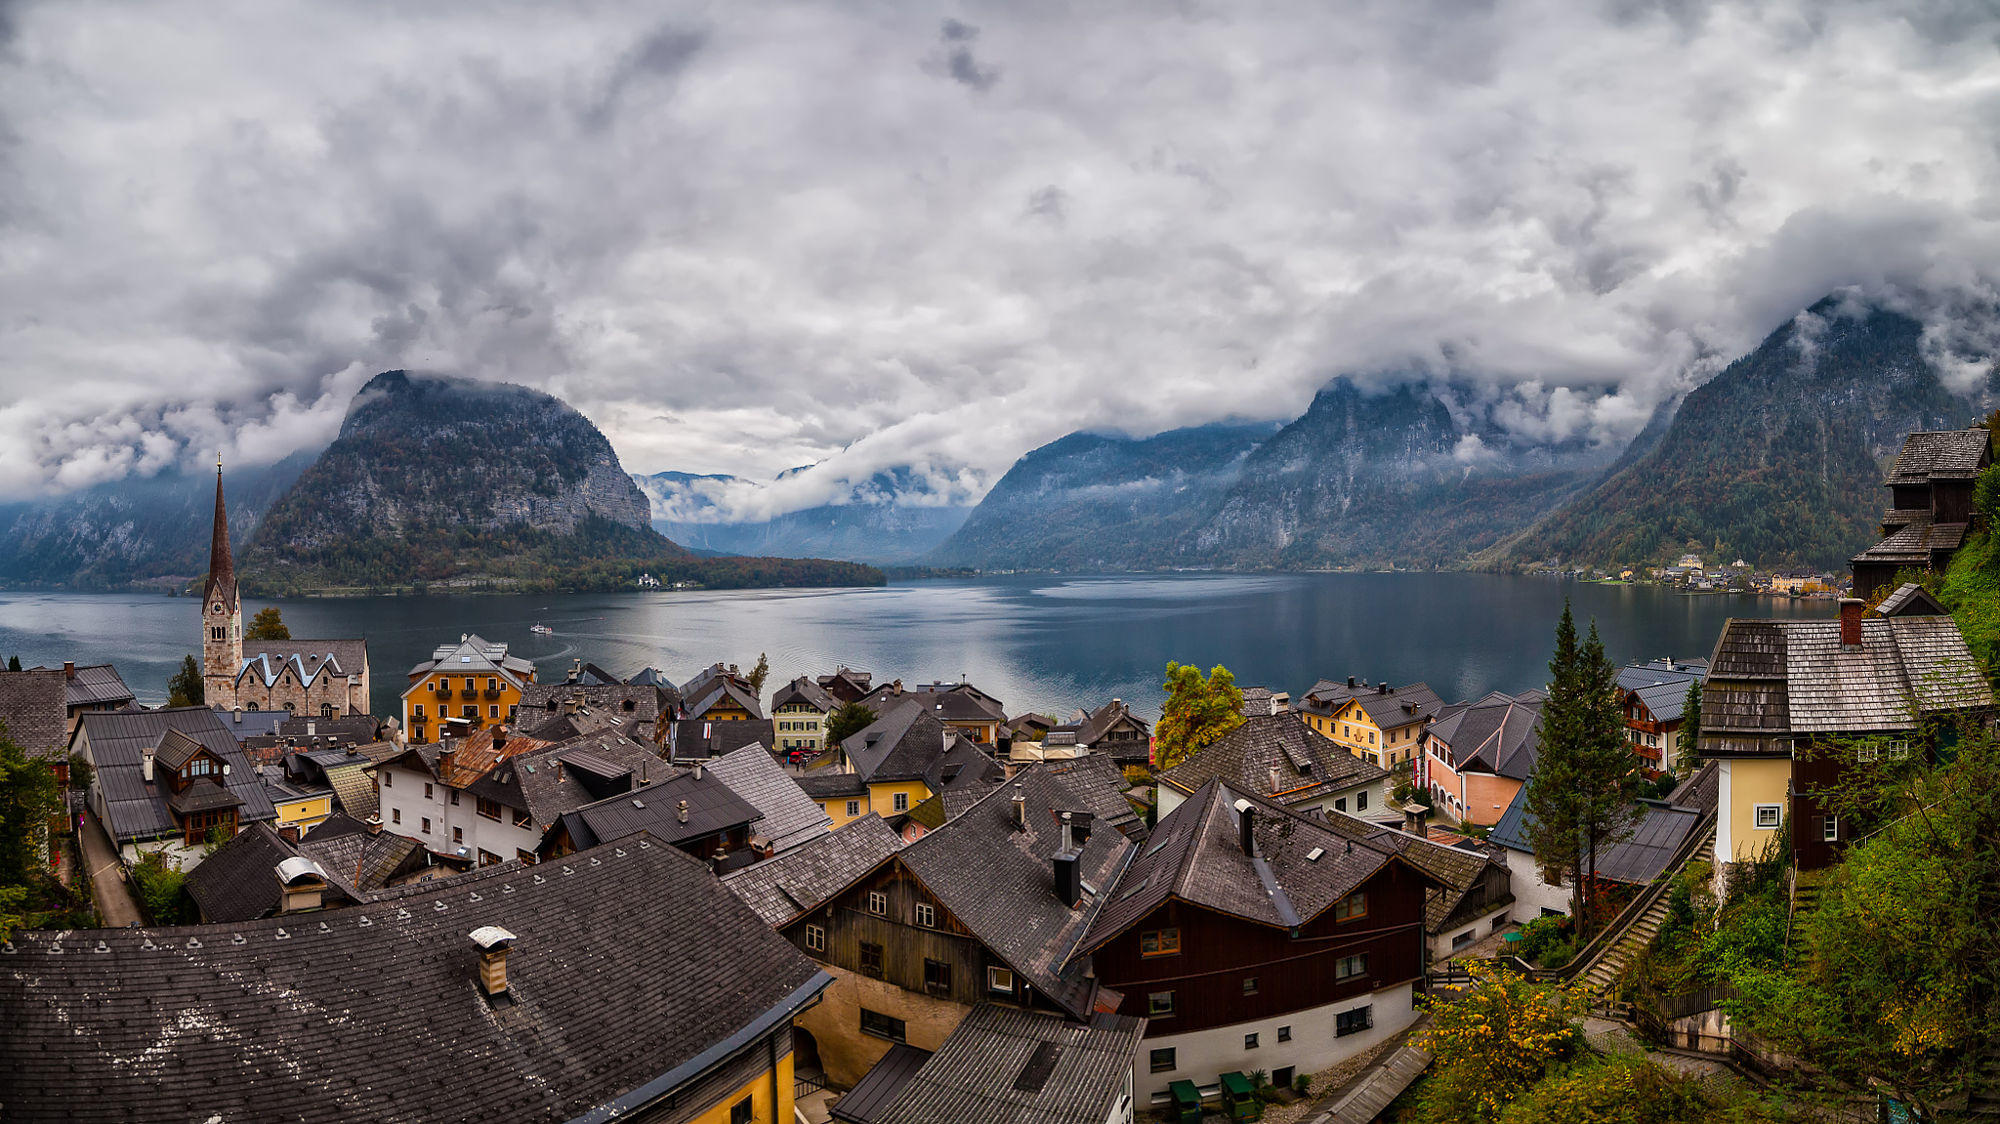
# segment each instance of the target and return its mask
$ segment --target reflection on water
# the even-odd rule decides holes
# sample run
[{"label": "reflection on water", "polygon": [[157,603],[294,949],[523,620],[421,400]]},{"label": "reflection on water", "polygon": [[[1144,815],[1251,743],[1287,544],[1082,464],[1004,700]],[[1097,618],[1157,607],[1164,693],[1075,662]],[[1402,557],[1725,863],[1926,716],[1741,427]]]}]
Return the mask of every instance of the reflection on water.
[{"label": "reflection on water", "polygon": [[[622,675],[655,665],[681,680],[715,659],[750,667],[765,652],[773,668],[768,691],[793,675],[826,673],[842,663],[910,683],[965,676],[1003,700],[1012,714],[1034,708],[1059,714],[1116,696],[1156,713],[1167,660],[1229,666],[1241,682],[1299,693],[1320,677],[1426,682],[1450,701],[1543,683],[1554,620],[1567,594],[1583,621],[1595,617],[1614,660],[1707,654],[1727,616],[1828,616],[1832,603],[1675,594],[1654,587],[1589,585],[1499,574],[1156,575],[1089,577],[1020,576],[907,583],[871,589],[637,593],[280,601],[295,636],[365,637],[369,643],[376,713],[395,714],[408,669],[465,631],[508,642],[549,677],[581,657]],[[18,653],[26,665],[114,661],[144,703],[163,702],[166,681],[184,654],[199,651],[198,602],[161,596],[0,593],[0,658]],[[546,637],[529,631],[538,621],[556,630]]]}]

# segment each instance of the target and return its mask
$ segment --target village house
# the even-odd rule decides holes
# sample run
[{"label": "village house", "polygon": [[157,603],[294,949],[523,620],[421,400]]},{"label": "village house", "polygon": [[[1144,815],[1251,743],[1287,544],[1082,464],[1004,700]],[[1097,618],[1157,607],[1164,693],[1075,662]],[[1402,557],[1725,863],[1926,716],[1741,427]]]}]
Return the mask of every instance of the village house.
[{"label": "village house", "polygon": [[260,778],[218,712],[203,706],[145,711],[91,712],[84,714],[71,745],[93,768],[88,804],[128,865],[138,863],[146,852],[158,852],[171,867],[189,871],[201,862],[211,835],[227,839],[251,823],[274,820],[276,812]]},{"label": "village house", "polygon": [[1725,889],[1729,867],[1783,853],[1803,871],[1825,867],[1870,826],[1847,821],[1830,807],[1826,792],[1855,769],[1929,753],[1941,720],[1991,711],[1994,697],[1951,617],[1925,614],[1922,603],[1907,595],[1898,602],[1910,615],[1888,616],[1867,612],[1859,599],[1842,600],[1837,618],[1814,620],[1729,620],[1718,638],[1702,696],[1699,752],[1719,764],[1719,801],[1715,840],[1718,886]]},{"label": "village house", "polygon": [[489,866],[511,859],[534,862],[549,830],[564,813],[669,777],[673,772],[652,747],[617,731],[605,731],[553,744],[511,733],[503,724],[441,744],[415,744],[376,766],[380,812],[384,829],[415,838],[442,861]]},{"label": "village house", "polygon": [[725,666],[719,662],[709,666],[679,687],[679,694],[682,700],[679,718],[712,721],[746,721],[765,718],[760,700],[747,679],[736,665]]},{"label": "village house", "polygon": [[998,1004],[975,1006],[935,1053],[899,1044],[832,1108],[833,1119],[848,1124],[1021,1124],[1129,1124],[1135,1118],[1131,1060],[1146,1025],[1144,1019],[1100,1014],[1086,1023]]},{"label": "village house", "polygon": [[506,642],[491,642],[472,634],[462,634],[459,642],[439,645],[430,659],[413,667],[408,674],[409,686],[402,695],[404,728],[410,744],[422,744],[447,738],[462,738],[499,723],[516,723],[525,688],[535,682],[536,670],[531,661],[510,655]]},{"label": "village house", "polygon": [[[762,814],[721,779],[699,766],[683,772],[662,764],[657,767],[662,774],[643,786],[625,787],[611,795],[562,814],[548,830],[539,852],[544,859],[555,859],[642,832],[703,861],[718,873],[757,861],[760,856],[751,849],[751,828]],[[567,755],[552,768],[576,771],[576,757]],[[616,769],[608,765],[592,770],[598,776]]]},{"label": "village house", "polygon": [[297,782],[287,779],[279,767],[253,764],[252,768],[257,772],[275,811],[274,828],[287,839],[296,839],[305,831],[321,823],[334,813],[334,793],[331,787]]},{"label": "village house", "polygon": [[1290,708],[1290,695],[1285,692],[1278,692],[1262,686],[1250,686],[1241,689],[1243,700],[1239,709],[1244,717],[1265,717],[1281,713]]},{"label": "village house", "polygon": [[364,823],[374,819],[379,824],[380,807],[374,770],[379,763],[404,752],[404,746],[391,742],[370,742],[326,745],[289,750],[282,762],[285,775],[290,782],[308,786],[321,786],[332,791],[335,811]]},{"label": "village house", "polygon": [[219,710],[288,710],[295,714],[330,716],[368,713],[370,686],[366,642],[361,639],[298,639],[245,641],[241,600],[230,545],[219,461],[209,570],[203,593],[203,680],[205,704]]},{"label": "village house", "polygon": [[1942,573],[1967,536],[1984,525],[1985,517],[1973,504],[1975,481],[1992,463],[1991,433],[1980,425],[1965,430],[1910,432],[1884,483],[1892,491],[1892,506],[1881,519],[1881,541],[1852,559],[1853,594],[1866,601],[1894,584],[1899,571],[1907,568]]},{"label": "village house", "polygon": [[418,1119],[554,1122],[588,1120],[775,1124],[794,1120],[793,1022],[832,980],[720,886],[704,864],[641,835],[577,854],[559,868],[510,865],[377,891],[370,901],[339,909],[177,929],[20,932],[0,962],[0,1103],[22,1124],[76,1120],[80,1094],[130,1120]]},{"label": "village house", "polygon": [[1163,817],[1212,780],[1221,779],[1237,791],[1275,800],[1289,809],[1302,812],[1321,807],[1337,811],[1379,815],[1387,810],[1388,771],[1352,754],[1331,739],[1310,728],[1298,713],[1287,710],[1247,719],[1235,729],[1158,776],[1156,785],[1158,813]]},{"label": "village house", "polygon": [[1332,691],[1319,695],[1330,714],[1310,716],[1320,721],[1308,723],[1353,754],[1378,767],[1392,768],[1410,763],[1417,754],[1422,731],[1438,717],[1443,701],[1423,682],[1392,689],[1385,681],[1372,687],[1349,678],[1347,697],[1337,699]]},{"label": "village house", "polygon": [[894,823],[934,793],[950,788],[996,784],[1005,778],[1005,771],[981,746],[934,714],[927,700],[905,696],[894,698],[882,716],[840,744],[840,762],[811,770],[799,777],[799,785],[822,806],[836,827],[872,812]]},{"label": "village house", "polygon": [[880,816],[868,815],[812,839],[765,862],[724,873],[722,881],[772,928],[779,929],[815,910],[903,846],[905,841]]},{"label": "village house", "polygon": [[37,762],[50,769],[65,794],[65,803],[48,818],[36,846],[45,860],[52,858],[48,845],[50,835],[59,835],[68,827],[71,806],[67,792],[70,779],[69,752],[71,729],[66,712],[67,684],[64,672],[37,669],[17,672],[0,671],[0,735],[18,746],[30,762]]},{"label": "village house", "polygon": [[800,676],[776,691],[771,706],[776,744],[767,747],[801,759],[816,756],[826,747],[826,719],[842,704],[824,688],[808,677]]},{"label": "village house", "polygon": [[1000,701],[963,681],[956,684],[933,683],[906,689],[899,680],[877,688],[858,701],[881,717],[912,699],[921,704],[931,715],[952,728],[961,731],[974,742],[990,749],[997,746],[1006,716]]},{"label": "village house", "polygon": [[263,823],[255,823],[229,841],[187,875],[184,885],[205,923],[218,924],[340,907],[369,901],[375,891],[412,880],[430,869],[422,847],[414,840],[366,827],[346,817],[325,821],[302,840],[292,841]]},{"label": "village house", "polygon": [[1490,826],[1497,821],[1531,775],[1539,747],[1540,713],[1546,694],[1535,689],[1515,696],[1495,691],[1473,702],[1444,707],[1436,721],[1424,731],[1415,783],[1431,792],[1434,806],[1459,822]]},{"label": "village house", "polygon": [[[1673,857],[1715,812],[1720,771],[1713,761],[1694,772],[1665,799],[1640,799],[1631,806],[1625,827],[1601,844],[1592,870],[1597,880],[1644,888],[1669,868]],[[1524,786],[1489,833],[1487,841],[1506,855],[1514,898],[1518,905],[1513,920],[1524,923],[1544,916],[1569,915],[1572,911],[1573,886],[1563,878],[1547,878],[1537,865],[1530,833],[1536,821],[1526,804],[1530,788]]]},{"label": "village house", "polygon": [[822,903],[784,923],[779,931],[836,978],[820,1005],[799,1020],[832,1083],[851,1087],[897,1043],[936,1051],[972,1008],[989,1001],[1086,1022],[1098,1007],[1099,984],[1085,959],[1068,955],[1136,844],[1120,832],[1098,825],[1089,810],[1105,797],[1084,790],[1104,774],[1034,765],[938,827],[886,857],[838,890],[807,891]]},{"label": "village house", "polygon": [[1168,1102],[1171,1082],[1217,1087],[1223,1074],[1262,1070],[1278,1085],[1289,1085],[1298,1073],[1317,1073],[1396,1034],[1414,1018],[1414,991],[1425,970],[1424,904],[1438,882],[1392,849],[1337,834],[1321,822],[1213,778],[1161,820],[1098,907],[1070,961],[1088,956],[1099,984],[1120,996],[1119,1013],[1148,1020],[1134,1068],[1135,1088],[1154,1105]]},{"label": "village house", "polygon": [[561,724],[566,719],[567,737],[602,729],[616,729],[641,741],[658,744],[665,740],[660,715],[672,712],[658,688],[600,681],[596,675],[585,675],[556,683],[522,683],[517,724],[523,731],[555,741],[542,731],[553,722]]},{"label": "village house", "polygon": [[1707,660],[1678,661],[1665,658],[1624,666],[1616,674],[1627,742],[1650,776],[1675,770],[1675,752],[1684,723],[1684,708],[1690,685],[1700,683],[1707,674]]},{"label": "village house", "polygon": [[[112,664],[79,666],[67,660],[60,669],[64,675],[67,733],[73,733],[82,713],[89,711],[107,711],[124,709],[135,704],[135,696]],[[55,669],[36,667],[30,671],[50,671]]]},{"label": "village house", "polygon": [[1439,885],[1427,894],[1423,927],[1428,940],[1428,961],[1441,961],[1460,953],[1479,939],[1509,925],[1514,898],[1509,867],[1474,842],[1454,835],[1451,843],[1434,840],[1424,824],[1422,808],[1416,807],[1396,829],[1349,814],[1319,810],[1313,815],[1338,835],[1394,852],[1435,879]]},{"label": "village house", "polygon": [[1081,751],[1108,756],[1124,767],[1150,767],[1152,730],[1149,723],[1138,717],[1122,699],[1114,698],[1093,711],[1080,709],[1071,717],[1075,728],[1075,745]]},{"label": "village house", "polygon": [[768,750],[775,740],[774,721],[770,719],[724,719],[703,718],[678,720],[670,724],[664,745],[670,759],[680,763],[711,759],[753,745]]}]

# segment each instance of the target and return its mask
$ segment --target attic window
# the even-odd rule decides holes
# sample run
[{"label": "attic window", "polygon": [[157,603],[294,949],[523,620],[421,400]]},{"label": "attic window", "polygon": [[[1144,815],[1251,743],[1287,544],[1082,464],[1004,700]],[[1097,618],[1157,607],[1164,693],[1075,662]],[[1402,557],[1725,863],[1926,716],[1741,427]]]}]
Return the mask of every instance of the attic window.
[{"label": "attic window", "polygon": [[470,663],[472,658],[468,655],[461,655],[458,660],[462,663]]},{"label": "attic window", "polygon": [[1308,862],[1315,862],[1321,858],[1324,854],[1324,849],[1319,847],[1315,847],[1307,853],[1306,858]]}]

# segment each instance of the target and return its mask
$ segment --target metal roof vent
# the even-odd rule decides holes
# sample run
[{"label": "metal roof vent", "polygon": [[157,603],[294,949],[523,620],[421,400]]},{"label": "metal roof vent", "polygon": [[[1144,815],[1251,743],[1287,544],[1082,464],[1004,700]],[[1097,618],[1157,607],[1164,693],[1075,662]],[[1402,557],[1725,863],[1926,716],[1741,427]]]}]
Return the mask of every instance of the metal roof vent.
[{"label": "metal roof vent", "polygon": [[475,929],[468,935],[479,950],[478,982],[483,993],[490,999],[505,997],[508,991],[507,962],[509,950],[517,938],[509,931],[497,925],[487,925]]}]

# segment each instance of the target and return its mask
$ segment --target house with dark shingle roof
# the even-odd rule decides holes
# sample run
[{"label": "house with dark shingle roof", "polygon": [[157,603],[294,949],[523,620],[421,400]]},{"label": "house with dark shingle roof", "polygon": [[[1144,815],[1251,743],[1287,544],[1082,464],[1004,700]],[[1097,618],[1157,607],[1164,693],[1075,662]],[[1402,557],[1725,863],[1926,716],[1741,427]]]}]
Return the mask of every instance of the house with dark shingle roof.
[{"label": "house with dark shingle roof", "polygon": [[[661,765],[661,771],[672,773],[563,813],[552,824],[540,849],[544,859],[551,859],[643,832],[709,863],[718,873],[757,861],[758,854],[750,849],[751,828],[763,815],[713,772],[698,766],[685,772]],[[578,760],[573,754],[555,758],[538,772],[578,775]],[[596,771],[601,774],[610,770],[600,766]]]},{"label": "house with dark shingle roof", "polygon": [[1379,812],[1385,807],[1389,772],[1360,758],[1306,724],[1298,713],[1287,710],[1272,715],[1249,718],[1224,736],[1157,776],[1158,812],[1163,817],[1210,781],[1220,779],[1239,791],[1271,799],[1300,812],[1319,807],[1361,813]]},{"label": "house with dark shingle roof", "polygon": [[[69,730],[73,732],[79,717],[83,712],[95,710],[105,711],[122,709],[134,705],[135,696],[112,664],[80,666],[66,661],[60,670],[65,677],[65,703]],[[53,671],[58,669],[38,667],[32,671]]]},{"label": "house with dark shingle roof", "polygon": [[661,692],[650,686],[631,686],[614,681],[598,683],[593,675],[558,683],[527,683],[522,686],[517,723],[526,731],[534,731],[538,722],[568,717],[573,724],[573,733],[583,733],[598,729],[617,729],[641,741],[658,742],[662,737],[660,721],[664,701]]},{"label": "house with dark shingle roof", "polygon": [[1093,711],[1079,711],[1076,722],[1075,745],[1081,751],[1108,756],[1121,765],[1150,766],[1152,729],[1149,724],[1138,717],[1122,699],[1115,698]]},{"label": "house with dark shingle roof", "polygon": [[1690,685],[1698,685],[1707,674],[1706,660],[1678,661],[1666,658],[1630,664],[1617,670],[1616,678],[1628,744],[1652,777],[1672,769],[1683,723],[1685,703]]},{"label": "house with dark shingle roof", "polygon": [[1866,599],[1894,583],[1896,574],[1906,567],[1942,573],[1966,538],[1985,524],[1985,517],[1972,500],[1977,477],[1992,464],[1991,433],[1980,425],[1963,430],[1911,432],[1883,484],[1892,491],[1893,502],[1880,524],[1881,541],[1851,560],[1854,595]]},{"label": "house with dark shingle roof", "polygon": [[1437,721],[1423,732],[1415,783],[1430,790],[1435,807],[1458,822],[1487,825],[1495,824],[1533,771],[1538,752],[1544,692],[1533,690],[1514,695],[1494,691],[1476,701],[1444,707]]},{"label": "house with dark shingle roof", "polygon": [[763,747],[751,745],[716,758],[707,764],[707,770],[758,811],[760,817],[752,827],[751,848],[766,858],[788,851],[825,834],[833,827],[831,817]]},{"label": "house with dark shingle roof", "polygon": [[1085,1021],[1111,999],[1092,974],[1088,957],[1072,953],[1137,844],[1090,811],[1107,803],[1104,795],[1089,790],[1102,779],[1095,771],[1059,771],[1044,763],[1030,767],[952,818],[863,871],[842,870],[851,880],[838,890],[814,889],[805,896],[822,898],[781,925],[780,931],[837,978],[821,1005],[799,1021],[815,1037],[826,1074],[839,1085],[855,1083],[897,1042],[935,1051],[974,1006],[989,1001]]},{"label": "house with dark shingle roof", "polygon": [[210,834],[219,831],[230,837],[250,823],[275,819],[276,811],[258,773],[236,741],[221,713],[201,706],[144,711],[85,712],[71,745],[93,766],[94,777],[87,803],[128,864],[138,862],[144,853],[158,851],[169,864],[187,871],[201,863]]},{"label": "house with dark shingle roof", "polygon": [[1140,1103],[1164,1103],[1174,1080],[1212,1087],[1224,1072],[1263,1069],[1281,1086],[1300,1073],[1317,1073],[1388,1039],[1414,1018],[1414,988],[1425,972],[1425,906],[1442,882],[1396,847],[1335,832],[1324,822],[1215,777],[1162,819],[1110,888],[1070,959],[1089,958],[1100,985],[1119,995],[1118,1013],[1147,1020],[1142,1047],[1132,1062]]},{"label": "house with dark shingle roof", "polygon": [[[286,913],[340,907],[370,900],[375,892],[426,869],[423,850],[414,840],[352,824],[352,829],[328,820],[297,842],[289,841],[265,823],[255,823],[222,846],[186,876],[185,887],[207,923],[239,922]],[[296,865],[285,866],[288,859],[308,859],[321,888],[303,887],[295,881]]]},{"label": "house with dark shingle roof", "polygon": [[722,882],[751,906],[766,923],[778,929],[804,914],[814,910],[880,864],[882,860],[903,846],[903,839],[879,817],[871,813],[764,862],[726,873]]},{"label": "house with dark shingle roof", "polygon": [[880,716],[885,716],[894,709],[912,701],[920,704],[932,717],[965,734],[976,743],[989,748],[997,745],[1006,716],[1000,701],[966,682],[951,684],[936,682],[907,688],[898,680],[877,688],[859,701]]},{"label": "house with dark shingle roof", "polygon": [[[0,1101],[21,1124],[71,1121],[101,1105],[132,1121],[390,1119],[543,1121],[793,1119],[792,1023],[831,981],[715,881],[705,864],[642,835],[532,869],[510,864],[441,880],[400,885],[349,908],[208,926],[117,930],[22,932],[0,950]],[[409,1062],[385,1062],[385,1043]]]},{"label": "house with dark shingle roof", "polygon": [[1344,813],[1321,810],[1313,814],[1331,830],[1348,838],[1393,851],[1438,880],[1439,885],[1427,895],[1424,925],[1432,961],[1445,960],[1507,924],[1515,900],[1509,866],[1472,841],[1456,836],[1446,836],[1459,842],[1449,844],[1434,840],[1427,829],[1421,836],[1406,828],[1421,825],[1421,817],[1400,830]]},{"label": "house with dark shingle roof", "polygon": [[664,744],[671,759],[684,763],[714,758],[753,745],[770,750],[775,739],[774,721],[767,719],[731,720],[702,718],[677,720],[669,724]]},{"label": "house with dark shingle roof", "polygon": [[63,671],[35,669],[22,671],[0,671],[0,733],[20,747],[29,759],[46,762],[67,784],[67,756],[69,751],[70,729],[66,703],[68,686]]},{"label": "house with dark shingle roof", "polygon": [[1953,619],[1947,616],[1881,616],[1865,614],[1862,600],[1845,599],[1836,620],[1728,620],[1718,638],[1702,696],[1699,752],[1721,766],[1715,852],[1719,879],[1730,865],[1787,852],[1804,871],[1826,866],[1868,827],[1837,814],[1824,794],[1857,768],[1931,750],[1940,728],[1958,718],[1992,713],[1992,691]]},{"label": "house with dark shingle roof", "polygon": [[705,718],[716,721],[762,719],[764,715],[760,702],[749,681],[736,665],[724,665],[718,662],[707,667],[678,688],[682,701],[679,717],[687,719]]},{"label": "house with dark shingle roof", "polygon": [[858,779],[865,794],[855,795],[853,782],[820,781],[805,785],[838,825],[873,811],[900,826],[899,818],[936,793],[949,788],[990,786],[1003,780],[1006,772],[985,750],[922,703],[904,695],[892,701],[880,718],[841,743],[839,763],[809,771],[804,778],[826,775],[827,769],[838,768]]},{"label": "house with dark shingle roof", "polygon": [[771,709],[777,742],[769,748],[802,758],[814,757],[825,748],[825,727],[827,718],[843,703],[810,677],[800,676],[778,689],[772,700]]},{"label": "house with dark shingle roof", "polygon": [[1439,716],[1443,701],[1423,682],[1392,688],[1385,682],[1372,686],[1350,679],[1345,689],[1323,681],[1303,698],[1297,708],[1309,726],[1370,763],[1387,769],[1412,762],[1417,753],[1422,731]]}]

